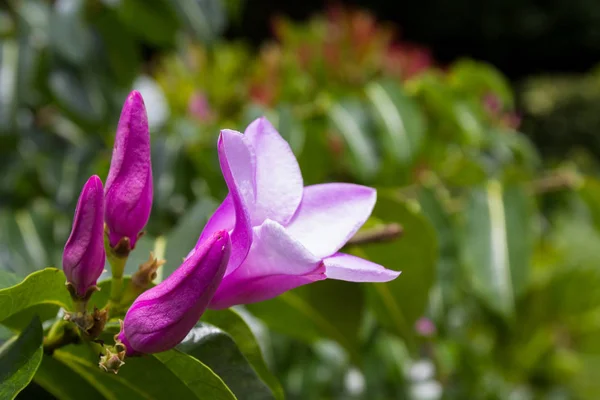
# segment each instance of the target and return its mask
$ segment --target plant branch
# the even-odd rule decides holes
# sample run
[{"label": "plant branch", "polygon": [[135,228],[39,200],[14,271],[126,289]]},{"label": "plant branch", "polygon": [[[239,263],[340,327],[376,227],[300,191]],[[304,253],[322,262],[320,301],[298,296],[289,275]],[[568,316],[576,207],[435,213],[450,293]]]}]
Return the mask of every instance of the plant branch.
[{"label": "plant branch", "polygon": [[346,243],[350,245],[360,245],[364,244],[386,242],[394,240],[401,237],[404,231],[401,225],[396,223],[391,223],[389,224],[381,225],[357,233]]}]

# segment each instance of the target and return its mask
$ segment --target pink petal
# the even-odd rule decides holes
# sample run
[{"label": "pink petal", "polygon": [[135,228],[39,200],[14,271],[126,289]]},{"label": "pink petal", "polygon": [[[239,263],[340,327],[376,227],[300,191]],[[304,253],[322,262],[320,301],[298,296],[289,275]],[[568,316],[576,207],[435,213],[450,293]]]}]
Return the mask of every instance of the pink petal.
[{"label": "pink petal", "polygon": [[218,150],[220,166],[230,194],[235,212],[235,224],[231,234],[232,248],[231,255],[226,274],[231,273],[244,261],[252,243],[252,227],[250,221],[250,210],[253,206],[254,200],[254,186],[253,173],[254,157],[245,137],[238,132],[227,130],[222,130],[218,142]]},{"label": "pink petal", "polygon": [[251,249],[243,264],[232,273],[226,276],[222,282],[211,304],[211,308],[219,308],[240,304],[265,300],[276,296],[295,287],[318,280],[325,279],[323,265],[320,259],[314,256],[300,243],[288,235],[280,224],[267,219],[262,225],[253,229],[254,235]]},{"label": "pink petal", "polygon": [[253,228],[253,241],[251,249],[243,265],[236,273],[236,277],[243,278],[281,274],[292,275],[302,275],[310,273],[316,269],[322,260],[312,254],[299,242],[286,233],[285,228],[276,222],[267,219],[262,225]]},{"label": "pink petal", "polygon": [[229,232],[233,230],[236,221],[234,205],[230,194],[228,194],[225,199],[218,208],[217,208],[204,227],[202,232],[197,242],[197,245],[203,242],[215,232],[221,230],[225,230]]},{"label": "pink petal", "polygon": [[225,282],[220,285],[217,293],[213,298],[209,306],[210,309],[222,309],[241,304],[249,304],[268,300],[278,296],[290,290],[306,284],[325,279],[325,275],[320,272],[315,274],[298,276],[282,275],[274,275],[256,278],[251,278],[245,281]]},{"label": "pink petal", "polygon": [[303,244],[307,249],[318,257],[323,258],[331,255],[341,248],[356,232],[364,223],[372,212],[376,199],[376,190],[369,187],[344,183],[330,183],[305,187],[302,201],[293,219],[286,227],[288,233]]},{"label": "pink petal", "polygon": [[256,171],[255,175],[256,189],[256,203],[251,215],[252,222],[254,226],[260,225],[267,218],[283,224],[287,223],[293,216],[302,198],[303,192],[303,181],[300,169],[296,159],[288,143],[284,140],[267,119],[263,117],[256,120],[250,124],[244,133],[254,150],[256,157]]},{"label": "pink petal", "polygon": [[399,276],[401,272],[387,269],[380,265],[355,256],[342,253],[337,253],[323,261],[326,269],[325,273],[328,278],[346,281],[357,282],[387,282],[392,280]]}]

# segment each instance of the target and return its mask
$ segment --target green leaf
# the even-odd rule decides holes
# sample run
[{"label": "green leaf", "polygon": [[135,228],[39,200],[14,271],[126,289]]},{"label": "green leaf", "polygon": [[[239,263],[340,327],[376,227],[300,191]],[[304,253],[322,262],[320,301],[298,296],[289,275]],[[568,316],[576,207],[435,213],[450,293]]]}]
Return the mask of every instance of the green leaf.
[{"label": "green leaf", "polygon": [[221,0],[182,0],[173,3],[182,23],[195,35],[197,39],[207,44],[211,43],[221,34],[225,27],[226,13]]},{"label": "green leaf", "polygon": [[206,222],[218,205],[209,198],[206,197],[199,200],[187,211],[178,224],[170,231],[166,237],[166,245],[165,258],[167,262],[163,267],[163,277],[167,277],[176,269],[181,265],[182,261],[194,247]]},{"label": "green leaf", "polygon": [[105,98],[103,97],[101,84],[97,76],[91,73],[77,73],[65,68],[57,68],[51,72],[48,78],[48,82],[50,91],[57,104],[67,113],[79,122],[86,124],[101,124],[105,117],[107,110]]},{"label": "green leaf", "polygon": [[84,0],[59,0],[54,5],[52,13],[50,17],[50,36],[51,44],[58,53],[73,64],[81,66],[87,59],[93,47],[93,37],[91,32],[83,20],[83,14]]},{"label": "green leaf", "polygon": [[389,283],[376,283],[368,285],[369,300],[377,318],[388,329],[406,340],[409,347],[413,342],[415,321],[425,313],[430,291],[434,282],[438,251],[438,246],[434,229],[420,212],[417,203],[407,202],[392,193],[379,191],[378,199],[373,215],[381,221],[388,223],[392,222],[399,223],[403,228],[403,236],[397,240],[390,242],[374,243],[362,246],[353,252],[390,269],[403,271],[399,277]]},{"label": "green leaf", "polygon": [[26,329],[16,338],[5,343],[0,349],[0,398],[5,399],[14,399],[18,393],[26,387],[32,379],[42,359],[42,343],[43,335],[42,328],[39,318],[34,318]]},{"label": "green leaf", "polygon": [[325,280],[306,285],[285,293],[271,300],[247,305],[248,310],[272,329],[304,341],[310,343],[322,338],[329,338],[336,341],[347,350],[355,362],[361,359],[357,349],[358,345],[358,335],[364,302],[363,293],[359,284],[334,280]]},{"label": "green leaf", "polygon": [[178,345],[177,349],[198,359],[203,362],[222,378],[239,399],[258,400],[275,398],[266,384],[260,379],[255,371],[238,348],[232,337],[221,330],[209,324],[198,323],[190,332],[183,342]]},{"label": "green leaf", "polygon": [[139,43],[133,35],[131,35],[122,22],[119,21],[115,11],[107,8],[105,8],[93,15],[93,20],[91,21],[101,36],[103,41],[103,50],[106,54],[106,58],[109,66],[112,72],[112,75],[121,85],[129,87],[139,72],[141,60],[141,51]]},{"label": "green leaf", "polygon": [[473,291],[485,301],[489,307],[507,317],[513,316],[516,294],[526,287],[528,276],[531,247],[531,220],[527,202],[527,196],[520,187],[504,188],[498,181],[491,181],[484,187],[475,189],[471,191],[464,213],[465,221],[462,254],[463,263]]},{"label": "green leaf", "polygon": [[230,308],[225,310],[207,310],[201,319],[221,329],[231,336],[242,353],[250,363],[263,381],[268,385],[275,396],[279,400],[284,399],[284,392],[279,382],[269,369],[264,360],[261,349],[253,333],[240,314]]},{"label": "green leaf", "polygon": [[0,289],[3,289],[18,284],[21,280],[17,275],[11,272],[0,269]]},{"label": "green leaf", "polygon": [[202,399],[231,400],[236,398],[223,382],[211,369],[193,357],[176,350],[139,357],[131,357],[127,359],[117,375],[102,371],[98,366],[98,355],[87,346],[77,345],[69,345],[54,352],[54,358],[65,366],[78,374],[90,385],[105,398],[112,399],[160,399],[164,398],[183,399]]},{"label": "green leaf", "polygon": [[54,268],[48,268],[35,272],[26,277],[24,281],[14,286],[0,290],[0,323],[13,315],[32,306],[40,304],[52,304],[60,306],[68,310],[72,308],[72,301],[68,292],[65,287],[66,277],[62,271]]},{"label": "green leaf", "polygon": [[329,118],[335,130],[343,137],[347,144],[352,157],[351,168],[356,175],[362,179],[367,179],[371,178],[378,172],[380,165],[380,161],[374,145],[372,142],[368,118],[365,111],[365,107],[359,102],[355,100],[348,100],[343,102],[336,104],[329,110]]},{"label": "green leaf", "polygon": [[99,390],[91,384],[80,374],[52,356],[44,355],[41,364],[34,377],[34,381],[48,392],[57,398],[63,400],[78,400],[82,399],[89,400],[102,400],[106,399]]},{"label": "green leaf", "polygon": [[513,92],[508,82],[500,72],[491,65],[470,60],[460,60],[452,65],[449,77],[451,85],[472,96],[476,96],[482,100],[484,95],[491,94],[498,96],[502,103],[510,109],[513,105]]},{"label": "green leaf", "polygon": [[590,214],[591,218],[596,229],[600,230],[600,181],[591,177],[586,177],[582,184],[579,188],[578,192],[582,199],[586,204]]},{"label": "green leaf", "polygon": [[134,33],[145,40],[159,46],[171,46],[174,42],[178,27],[178,23],[176,14],[170,2],[163,0],[123,0],[119,2],[118,13],[120,19]]},{"label": "green leaf", "polygon": [[384,152],[399,164],[405,166],[410,165],[420,150],[425,135],[425,119],[420,110],[412,100],[405,94],[400,85],[392,81],[380,80],[369,84],[366,89],[366,93],[371,103],[380,130],[383,135],[382,146]]},{"label": "green leaf", "polygon": [[418,199],[422,211],[434,228],[439,245],[439,250],[440,256],[437,264],[437,271],[436,288],[437,296],[432,295],[432,308],[441,319],[448,310],[447,305],[452,304],[460,287],[459,276],[460,267],[459,262],[459,244],[457,239],[456,224],[448,209],[449,198],[441,187],[432,182],[424,185],[419,188]]}]

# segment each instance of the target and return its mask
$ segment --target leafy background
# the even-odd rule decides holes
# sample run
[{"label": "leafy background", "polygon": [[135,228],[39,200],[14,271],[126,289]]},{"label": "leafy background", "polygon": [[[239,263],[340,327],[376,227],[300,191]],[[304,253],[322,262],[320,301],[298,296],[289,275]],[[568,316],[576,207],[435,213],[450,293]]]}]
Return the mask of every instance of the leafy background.
[{"label": "leafy background", "polygon": [[[406,9],[438,29],[419,34],[416,21],[406,23],[408,36],[432,44],[431,48],[401,40],[398,27],[357,8],[334,6],[301,21],[255,12],[249,2],[209,0],[93,0],[10,0],[0,5],[0,284],[0,383],[0,397],[77,399],[82,398],[180,398],[399,399],[592,399],[600,390],[600,299],[597,288],[600,283],[600,183],[598,177],[600,75],[593,68],[596,4],[582,0],[566,14],[558,8],[511,2],[519,29],[502,28],[507,14],[481,11],[499,31],[477,37],[487,45],[485,53],[470,50],[475,40],[459,35],[463,27],[438,21],[464,21],[463,1],[446,8],[427,0]],[[378,187],[379,201],[367,228],[399,223],[404,233],[397,240],[349,246],[347,250],[404,273],[388,284],[357,284],[325,280],[265,302],[206,315],[178,349],[141,359],[132,359],[117,376],[103,374],[96,366],[96,355],[84,346],[66,346],[48,357],[40,346],[60,307],[70,307],[61,272],[44,267],[59,266],[79,189],[92,172],[106,177],[115,129],[123,99],[132,88],[140,90],[146,101],[151,127],[155,198],[148,230],[128,262],[129,274],[153,251],[167,259],[158,279],[171,273],[191,247],[226,190],[218,167],[215,145],[220,128],[243,129],[255,116],[266,115],[290,143],[300,162],[306,184],[333,181],[355,182]],[[587,50],[573,69],[590,69],[587,74],[558,73],[553,61],[562,51],[553,27],[561,25],[575,47]],[[526,54],[517,70],[504,63],[507,52],[498,37],[532,50],[547,64],[524,70],[533,56]],[[268,16],[270,36],[257,45],[254,24]],[[458,52],[450,57],[442,43],[453,32]],[[489,63],[462,56],[472,54],[497,63],[499,70]],[[386,7],[375,1],[372,8],[381,14]],[[99,294],[95,299],[99,306],[107,299]]]}]

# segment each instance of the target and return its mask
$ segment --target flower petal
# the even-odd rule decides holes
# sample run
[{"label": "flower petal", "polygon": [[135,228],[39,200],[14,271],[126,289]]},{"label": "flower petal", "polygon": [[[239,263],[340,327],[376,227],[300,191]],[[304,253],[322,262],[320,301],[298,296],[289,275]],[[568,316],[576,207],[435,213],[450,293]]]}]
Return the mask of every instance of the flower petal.
[{"label": "flower petal", "polygon": [[235,217],[235,210],[231,195],[228,194],[225,199],[218,208],[217,208],[204,227],[202,232],[197,242],[197,245],[203,242],[215,232],[221,230],[232,231],[235,225],[236,218]]},{"label": "flower petal", "polygon": [[366,221],[371,213],[376,200],[376,190],[369,187],[344,183],[329,183],[305,187],[302,201],[293,219],[286,227],[288,233],[303,244],[309,251],[321,258],[330,256],[342,247]]},{"label": "flower petal", "polygon": [[235,224],[231,234],[232,250],[226,274],[232,273],[244,261],[252,243],[252,227],[250,221],[250,211],[254,204],[254,181],[253,177],[254,155],[244,136],[238,132],[227,130],[222,130],[218,142],[218,150],[220,166],[230,194],[235,212]]},{"label": "flower petal", "polygon": [[236,270],[224,278],[211,304],[211,308],[222,308],[237,304],[242,304],[265,300],[276,296],[295,287],[318,280],[325,279],[324,270],[321,260],[313,255],[297,241],[288,235],[283,227],[275,221],[266,220],[262,225],[253,229],[254,235],[251,249],[243,264]]},{"label": "flower petal", "polygon": [[254,150],[256,157],[256,171],[255,175],[256,189],[256,204],[254,209],[251,213],[252,222],[254,226],[260,225],[267,218],[285,225],[293,216],[302,199],[303,191],[303,180],[298,163],[288,143],[284,140],[267,119],[263,117],[256,120],[250,124],[244,133]]},{"label": "flower petal", "polygon": [[324,273],[314,273],[316,274],[298,276],[282,275],[274,275],[256,278],[252,278],[245,281],[227,281],[221,284],[217,293],[213,298],[209,306],[210,309],[222,309],[241,304],[249,304],[269,300],[297,287],[317,281],[325,279]]},{"label": "flower petal", "polygon": [[399,276],[401,272],[387,269],[380,265],[358,257],[342,253],[338,253],[323,260],[326,270],[327,278],[355,282],[387,282],[392,280]]}]

